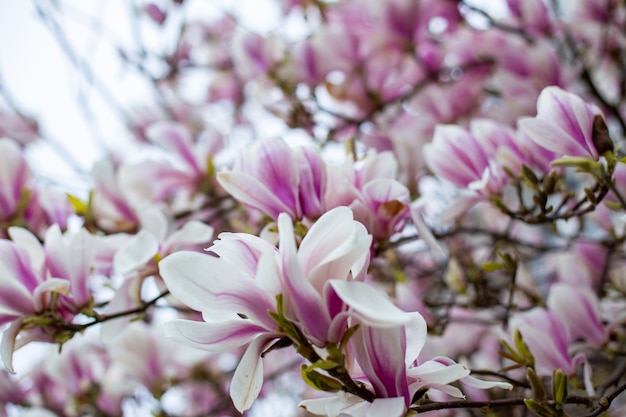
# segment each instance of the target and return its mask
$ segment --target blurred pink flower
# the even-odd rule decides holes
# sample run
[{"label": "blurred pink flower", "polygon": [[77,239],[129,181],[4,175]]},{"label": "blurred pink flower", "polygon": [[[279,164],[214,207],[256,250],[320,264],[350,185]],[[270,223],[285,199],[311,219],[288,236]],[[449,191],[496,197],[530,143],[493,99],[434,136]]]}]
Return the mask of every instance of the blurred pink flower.
[{"label": "blurred pink flower", "polygon": [[245,205],[262,211],[274,219],[278,218],[279,213],[287,213],[294,221],[306,217],[314,219],[323,213],[323,203],[322,199],[326,185],[326,176],[325,165],[318,152],[314,148],[308,147],[291,148],[283,139],[269,139],[257,142],[252,146],[245,149],[233,168],[229,171],[220,172],[217,176],[218,182],[236,199]]},{"label": "blurred pink flower", "polygon": [[[596,142],[594,131],[594,121],[596,117],[602,118],[602,113],[599,108],[592,104],[586,102],[581,98],[558,87],[553,86],[543,89],[537,101],[537,116],[524,118],[518,121],[519,128],[539,145],[553,152],[558,156],[576,156],[597,159],[601,155],[597,146],[607,146]],[[600,148],[602,152],[607,149]]]}]

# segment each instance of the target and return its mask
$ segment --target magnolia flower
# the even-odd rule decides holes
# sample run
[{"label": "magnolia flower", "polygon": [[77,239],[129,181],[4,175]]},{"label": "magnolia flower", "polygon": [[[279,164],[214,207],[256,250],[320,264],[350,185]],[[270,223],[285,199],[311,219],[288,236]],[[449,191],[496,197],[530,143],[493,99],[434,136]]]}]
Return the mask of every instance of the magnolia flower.
[{"label": "magnolia flower", "polygon": [[459,187],[471,190],[483,197],[488,197],[499,194],[508,181],[501,167],[496,164],[492,156],[488,154],[486,145],[490,146],[486,130],[483,125],[475,125],[474,130],[479,130],[484,138],[482,143],[471,133],[456,125],[438,125],[435,129],[432,143],[424,145],[423,150],[425,162],[433,173]]},{"label": "magnolia flower", "polygon": [[31,173],[27,163],[18,146],[11,139],[1,138],[0,141],[0,220],[4,221],[16,214],[18,205],[22,198],[22,193],[31,177]]},{"label": "magnolia flower", "polygon": [[303,217],[316,218],[323,212],[322,199],[325,187],[325,166],[318,152],[310,147],[291,148],[283,139],[267,139],[245,149],[232,170],[219,173],[217,177],[218,181],[232,196],[243,204],[262,211],[274,219],[278,218],[279,213],[287,213],[292,219],[297,220]]},{"label": "magnolia flower", "polygon": [[56,223],[65,228],[70,211],[66,196],[53,189],[38,189],[32,184],[33,175],[21,149],[12,139],[0,138],[0,237],[5,237],[7,228],[12,225],[25,226],[38,235],[42,236],[50,225]]},{"label": "magnolia flower", "polygon": [[94,186],[92,207],[94,217],[100,227],[108,231],[125,231],[132,230],[137,224],[138,220],[136,207],[131,204],[131,192],[127,187],[127,183],[120,179],[119,172],[113,161],[109,159],[102,159],[94,164],[92,172],[94,182]]},{"label": "magnolia flower", "polygon": [[[191,250],[200,251],[210,243],[214,231],[212,227],[199,221],[194,220],[186,222],[179,230],[173,230],[174,226],[161,210],[153,206],[146,206],[141,213],[141,219],[142,229],[135,235],[131,237],[119,247],[113,258],[113,270],[127,278],[118,288],[105,309],[105,314],[114,314],[140,307],[143,302],[141,295],[142,285],[146,277],[156,275],[158,260],[163,258],[172,253],[183,250]],[[103,340],[111,339],[128,325],[129,317],[121,317],[103,323],[101,330],[101,336]],[[162,286],[162,282],[157,279],[157,285]]]},{"label": "magnolia flower", "polygon": [[107,266],[100,265],[101,251],[99,240],[84,229],[74,233],[62,234],[57,225],[50,227],[45,236],[45,243],[43,247],[35,235],[23,228],[13,227],[8,230],[12,241],[0,240],[0,324],[12,323],[3,334],[2,343],[2,358],[8,369],[12,371],[12,359],[13,351],[31,341],[54,341],[57,329],[43,321],[40,327],[25,332],[18,341],[18,336],[23,329],[28,318],[35,318],[43,314],[52,313],[59,319],[69,323],[81,309],[89,306],[92,300],[90,278]]},{"label": "magnolia flower", "polygon": [[[263,380],[262,352],[268,349],[276,340],[285,337],[268,312],[277,312],[276,295],[284,294],[283,306],[286,317],[294,322],[311,341],[321,347],[328,341],[337,342],[342,335],[341,326],[332,326],[330,321],[344,309],[335,299],[328,307],[325,295],[328,280],[345,280],[352,276],[360,276],[368,264],[371,239],[361,224],[353,220],[349,209],[341,207],[324,214],[310,229],[296,250],[292,221],[285,213],[279,215],[280,250],[258,237],[240,233],[222,233],[210,249],[216,256],[192,252],[177,252],[165,258],[159,265],[161,274],[172,294],[193,309],[202,312],[203,322],[177,320],[166,324],[165,331],[168,336],[209,351],[227,351],[239,346],[248,346],[233,376],[230,390],[235,407],[241,411],[248,409],[260,391]],[[342,315],[340,323],[345,323]]]},{"label": "magnolia flower", "polygon": [[94,405],[108,415],[120,415],[123,397],[132,395],[132,390],[123,391],[122,384],[113,385],[109,383],[107,376],[110,371],[111,360],[105,346],[87,335],[77,335],[65,344],[60,352],[57,346],[51,346],[47,355],[38,363],[34,363],[33,370],[29,375],[30,382],[28,392],[29,401],[44,405],[51,410],[63,410],[66,415],[81,415]]},{"label": "magnolia flower", "polygon": [[0,240],[0,325],[10,323],[9,327],[3,331],[1,349],[2,360],[9,371],[13,373],[12,357],[14,350],[31,340],[50,340],[52,337],[37,333],[29,333],[29,339],[23,338],[17,343],[17,338],[24,325],[24,320],[46,310],[50,307],[55,294],[67,294],[69,290],[69,281],[59,278],[48,278],[44,272],[45,256],[42,248],[37,239],[29,232],[23,229],[15,228],[10,228],[9,233],[14,241]]},{"label": "magnolia flower", "polygon": [[568,353],[568,348],[573,340],[568,326],[560,320],[554,312],[543,308],[537,307],[512,317],[508,327],[512,335],[517,331],[521,333],[524,342],[534,357],[535,367],[538,375],[552,375],[554,370],[560,369],[567,375],[575,375],[579,364],[584,364],[585,387],[589,395],[594,395],[594,390],[590,378],[590,367],[583,353],[578,353],[573,357]]},{"label": "magnolia flower", "polygon": [[400,417],[405,415],[416,393],[422,390],[437,390],[456,397],[463,397],[462,391],[450,384],[456,381],[475,388],[486,389],[497,387],[507,389],[513,388],[509,383],[483,381],[469,376],[470,370],[464,366],[444,357],[437,357],[419,364],[417,359],[426,341],[426,323],[420,314],[401,311],[374,289],[363,282],[351,282],[331,281],[331,285],[348,307],[346,314],[351,317],[351,325],[359,323],[359,328],[351,338],[350,345],[359,368],[351,372],[352,378],[369,384],[374,392],[376,398],[370,403],[351,395],[339,394],[335,397],[331,397],[302,401],[300,405],[313,414],[336,416]]},{"label": "magnolia flower", "polygon": [[559,156],[586,157],[597,159],[603,152],[614,149],[600,109],[594,105],[586,102],[577,95],[565,91],[557,87],[553,86],[543,89],[537,101],[537,117],[523,118],[518,121],[518,126],[534,141],[539,145],[555,153]]},{"label": "magnolia flower", "polygon": [[601,347],[606,341],[608,336],[607,331],[603,325],[600,316],[600,306],[597,295],[589,288],[580,285],[574,286],[566,284],[556,283],[550,289],[550,293],[547,302],[549,310],[552,311],[569,330],[572,339],[581,338],[587,340],[597,347]]},{"label": "magnolia flower", "polygon": [[395,180],[398,170],[398,163],[391,151],[378,153],[370,151],[363,160],[356,163],[347,158],[343,165],[328,167],[327,190],[324,199],[326,207],[348,206],[352,209],[355,219],[363,224],[375,239],[387,239],[403,227],[409,217],[409,205],[410,193],[406,186]]}]

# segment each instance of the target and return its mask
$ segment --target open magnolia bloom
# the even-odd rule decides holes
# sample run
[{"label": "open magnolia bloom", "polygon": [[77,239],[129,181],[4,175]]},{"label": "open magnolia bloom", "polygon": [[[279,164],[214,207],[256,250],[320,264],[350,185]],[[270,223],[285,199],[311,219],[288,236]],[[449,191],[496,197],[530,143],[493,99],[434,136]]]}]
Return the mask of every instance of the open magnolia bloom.
[{"label": "open magnolia bloom", "polygon": [[263,378],[262,354],[276,341],[286,336],[270,313],[278,314],[277,295],[282,294],[281,309],[286,320],[294,323],[311,343],[322,347],[328,342],[337,342],[343,334],[344,327],[331,325],[335,319],[340,323],[345,323],[342,304],[335,298],[329,301],[325,298],[329,280],[346,280],[360,275],[368,263],[371,237],[360,223],[353,220],[352,213],[347,207],[339,207],[324,214],[310,229],[297,249],[291,219],[284,213],[279,216],[280,250],[258,237],[242,233],[223,233],[209,250],[217,256],[191,252],[176,252],[159,263],[161,275],[173,295],[193,309],[202,312],[204,322],[178,320],[165,324],[166,335],[209,351],[227,351],[240,346],[248,345],[231,383],[231,396],[236,407],[242,411],[248,409],[260,391]]},{"label": "open magnolia bloom", "polygon": [[614,149],[600,109],[596,106],[585,101],[577,95],[564,91],[558,87],[552,86],[544,89],[539,96],[537,103],[537,116],[532,118],[523,118],[518,121],[519,126],[533,141],[560,156],[577,156],[598,159],[605,151]]},{"label": "open magnolia bloom", "polygon": [[359,324],[359,328],[352,337],[350,345],[357,363],[351,373],[353,378],[367,383],[376,396],[371,403],[356,396],[339,392],[337,396],[303,401],[299,405],[311,413],[333,417],[341,416],[362,417],[401,417],[406,414],[414,399],[429,390],[436,390],[458,398],[464,398],[463,392],[451,384],[458,381],[463,385],[480,389],[500,388],[511,389],[512,385],[505,382],[484,381],[469,376],[471,370],[447,357],[438,357],[419,363],[416,359],[424,346],[426,339],[426,323],[419,313],[403,312],[386,300],[379,300],[376,304],[364,303],[360,300],[373,299],[375,290],[363,283],[333,282],[333,286],[349,307],[347,313],[352,316],[352,324]]},{"label": "open magnolia bloom", "polygon": [[[354,374],[356,379],[369,382],[375,398],[394,398],[406,411],[416,391],[432,388],[462,397],[459,390],[447,384],[466,377],[470,370],[447,359],[418,364],[416,360],[426,340],[426,324],[420,313],[407,313],[395,306],[384,293],[366,283],[354,279],[362,276],[368,263],[371,237],[360,223],[353,220],[351,211],[346,207],[339,207],[324,214],[310,229],[297,247],[291,218],[285,213],[279,214],[278,223],[280,240],[278,249],[258,237],[245,234],[223,233],[209,250],[218,256],[189,252],[178,252],[167,257],[159,264],[161,274],[172,294],[192,308],[201,312],[204,322],[177,320],[166,324],[165,331],[168,336],[209,351],[226,351],[247,344],[246,350],[233,376],[230,393],[236,408],[241,411],[248,409],[259,393],[263,382],[263,357],[278,340],[288,341],[310,352],[314,345],[321,351],[330,346],[346,346],[343,342],[347,329],[358,327],[348,346],[351,353],[344,356],[356,359],[359,371]],[[509,384],[484,382],[482,388],[498,386],[509,388]],[[310,361],[318,361],[305,356]]]}]

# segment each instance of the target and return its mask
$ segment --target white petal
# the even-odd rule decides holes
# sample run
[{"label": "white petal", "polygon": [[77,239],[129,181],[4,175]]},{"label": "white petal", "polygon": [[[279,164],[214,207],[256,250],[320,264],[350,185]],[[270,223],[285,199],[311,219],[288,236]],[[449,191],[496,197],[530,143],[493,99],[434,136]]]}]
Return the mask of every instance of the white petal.
[{"label": "white petal", "polygon": [[482,380],[471,376],[467,376],[461,379],[461,383],[474,388],[483,389],[500,388],[510,390],[513,388],[512,384],[506,382],[496,381],[490,381]]},{"label": "white petal", "polygon": [[50,293],[54,292],[65,295],[69,294],[70,286],[70,282],[67,280],[59,278],[50,278],[38,285],[33,292],[33,303],[35,311],[41,311],[48,307],[49,297]]},{"label": "white petal", "polygon": [[203,244],[211,241],[214,233],[214,228],[202,222],[195,220],[185,223],[183,227],[172,234],[167,240],[167,245],[170,247],[175,247],[179,245],[192,244]]},{"label": "white petal", "polygon": [[222,352],[231,350],[247,343],[260,333],[266,330],[250,321],[238,318],[231,318],[218,322],[204,322],[185,320],[175,320],[164,324],[164,332],[167,337],[197,348],[213,352]]},{"label": "white petal", "polygon": [[405,399],[402,397],[396,397],[394,398],[378,398],[373,401],[367,412],[366,417],[401,417],[405,415]]},{"label": "white petal", "polygon": [[0,355],[4,364],[10,373],[15,374],[12,361],[13,353],[15,349],[15,345],[16,339],[22,327],[23,323],[23,319],[19,319],[12,322],[10,326],[4,330],[0,347]]},{"label": "white petal", "polygon": [[197,311],[220,311],[226,314],[243,314],[257,323],[262,323],[269,329],[275,328],[275,324],[266,312],[276,309],[274,296],[258,286],[255,280],[235,265],[225,262],[218,258],[203,253],[182,251],[172,254],[163,259],[159,264],[160,273],[168,288],[175,297]]},{"label": "white petal", "polygon": [[142,267],[156,255],[158,251],[159,245],[157,240],[152,233],[145,230],[141,230],[118,250],[114,258],[114,266],[115,270],[123,274],[127,274]]},{"label": "white petal", "polygon": [[8,233],[12,241],[18,246],[24,249],[28,254],[33,269],[39,270],[42,268],[45,258],[45,254],[41,244],[35,235],[27,229],[19,227],[9,227]]},{"label": "white petal", "polygon": [[421,239],[427,244],[429,248],[443,255],[444,251],[443,250],[437,241],[434,235],[430,229],[426,224],[421,213],[421,209],[419,203],[417,204],[411,204],[411,215],[413,223],[417,230]]},{"label": "white petal", "polygon": [[230,387],[230,394],[236,409],[241,412],[249,409],[256,398],[257,398],[263,383],[263,367],[261,354],[269,345],[276,336],[267,337],[261,336],[255,339],[248,347],[234,373]]},{"label": "white petal", "polygon": [[456,364],[447,366],[435,361],[427,361],[417,367],[408,369],[407,376],[421,380],[421,385],[427,386],[432,385],[443,385],[451,383],[469,375],[470,371],[464,366],[460,364]]},{"label": "white petal", "polygon": [[345,394],[340,392],[336,395],[338,396],[305,400],[301,401],[297,406],[304,408],[308,413],[330,417],[337,417],[341,411],[341,410],[346,404]]},{"label": "white petal", "polygon": [[164,241],[167,236],[169,227],[168,220],[165,214],[161,209],[154,205],[144,204],[139,212],[139,216],[141,227],[152,234],[159,241]]},{"label": "white petal", "polygon": [[371,237],[360,223],[354,221],[352,211],[346,207],[338,207],[324,214],[310,229],[301,243],[298,253],[298,259],[304,273],[319,293],[328,279],[346,279],[352,267],[368,253],[371,242]]},{"label": "white petal", "polygon": [[401,310],[393,304],[385,294],[365,283],[357,281],[351,281],[331,280],[329,282],[338,295],[351,309],[351,314],[359,319],[365,324],[374,327],[390,327],[408,323],[413,320],[413,315]]},{"label": "white petal", "polygon": [[272,190],[268,189],[266,185],[253,176],[246,173],[240,172],[225,171],[217,174],[217,180],[222,187],[238,201],[245,205],[247,205],[262,211],[274,219],[282,212],[288,213],[290,217],[295,218],[296,214],[293,210],[277,197]]}]

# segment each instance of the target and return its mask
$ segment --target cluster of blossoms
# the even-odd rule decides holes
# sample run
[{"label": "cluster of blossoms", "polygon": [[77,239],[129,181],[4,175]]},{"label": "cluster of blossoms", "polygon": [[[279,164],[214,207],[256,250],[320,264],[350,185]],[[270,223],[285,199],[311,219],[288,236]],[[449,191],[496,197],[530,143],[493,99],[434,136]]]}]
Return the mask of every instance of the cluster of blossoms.
[{"label": "cluster of blossoms", "polygon": [[[167,48],[118,50],[127,70],[152,86],[156,97],[140,109],[123,109],[129,132],[128,149],[113,150],[92,166],[89,189],[82,194],[42,177],[29,150],[48,139],[21,109],[0,110],[0,324],[3,328],[0,355],[6,369],[0,372],[0,416],[115,416],[143,414],[172,417],[246,415],[316,415],[336,417],[474,416],[478,409],[493,415],[545,417],[623,415],[626,386],[626,160],[622,149],[626,138],[626,5],[617,1],[504,1],[483,10],[468,0],[276,0],[281,25],[262,34],[244,29],[235,12],[189,21],[198,2],[175,0],[136,5],[137,32],[177,33]],[[54,348],[42,359],[23,358],[38,341]],[[199,100],[187,97],[183,91],[191,83],[206,94]],[[68,42],[57,27],[58,42]]]}]

